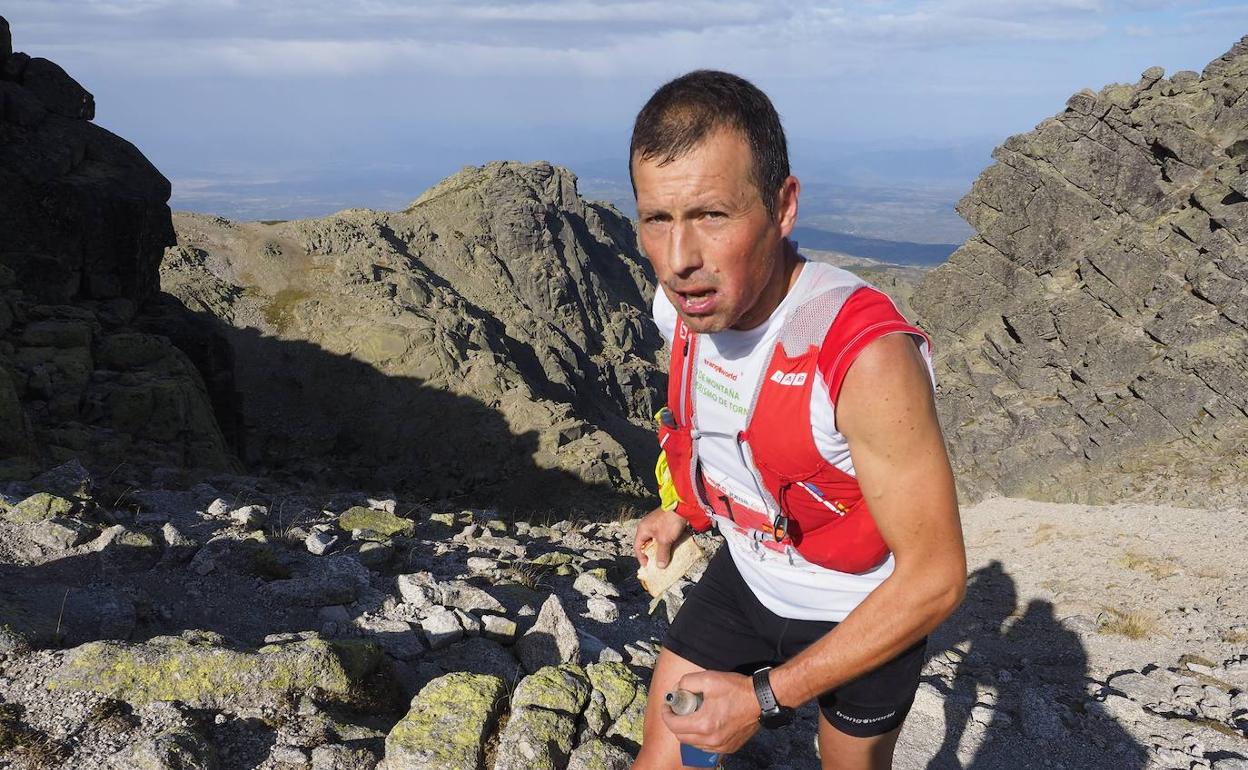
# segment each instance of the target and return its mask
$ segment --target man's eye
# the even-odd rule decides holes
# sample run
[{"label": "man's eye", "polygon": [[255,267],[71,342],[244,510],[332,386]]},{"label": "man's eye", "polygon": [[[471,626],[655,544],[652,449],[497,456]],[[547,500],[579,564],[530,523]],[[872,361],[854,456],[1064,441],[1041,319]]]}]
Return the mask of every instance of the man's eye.
[{"label": "man's eye", "polygon": [[704,213],[704,217],[711,219],[718,219],[726,217],[726,215],[724,212],[716,211],[708,211]]}]

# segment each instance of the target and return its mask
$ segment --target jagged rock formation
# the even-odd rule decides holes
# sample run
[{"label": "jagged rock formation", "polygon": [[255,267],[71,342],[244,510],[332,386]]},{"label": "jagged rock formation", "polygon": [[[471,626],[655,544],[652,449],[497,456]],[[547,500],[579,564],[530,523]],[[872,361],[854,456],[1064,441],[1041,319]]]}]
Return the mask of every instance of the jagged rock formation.
[{"label": "jagged rock formation", "polygon": [[233,357],[232,380],[242,424],[238,444],[248,465],[383,482],[391,488],[418,488],[431,495],[500,493],[505,499],[553,497],[561,481],[640,492],[654,444],[647,424],[657,405],[661,340],[646,318],[652,281],[629,221],[612,208],[580,199],[573,174],[550,165],[500,162],[458,173],[432,188],[403,212],[350,210],[320,219],[272,223],[238,223],[196,214],[175,214],[178,242],[162,264],[163,289],[203,316],[219,319]]},{"label": "jagged rock formation", "polygon": [[1065,110],[1028,133],[1008,139],[957,209],[978,232],[927,279],[911,301],[937,340],[941,414],[964,491],[973,496],[991,492],[1056,500],[1114,500],[1129,495],[1202,503],[1242,499],[1248,487],[1248,44],[1247,37],[1200,73],[1179,72],[1166,79],[1159,68],[1148,69],[1136,85],[1114,85],[1073,95]]},{"label": "jagged rock formation", "polygon": [[158,267],[165,246],[174,242],[168,206],[169,183],[131,144],[89,122],[95,114],[93,96],[54,63],[12,51],[8,23],[0,19],[0,458],[0,478],[27,478],[37,471],[75,456],[103,475],[124,466],[134,470],[195,466],[222,469],[236,464],[216,424],[202,382],[189,360],[164,337],[140,331],[142,305],[158,290]]}]

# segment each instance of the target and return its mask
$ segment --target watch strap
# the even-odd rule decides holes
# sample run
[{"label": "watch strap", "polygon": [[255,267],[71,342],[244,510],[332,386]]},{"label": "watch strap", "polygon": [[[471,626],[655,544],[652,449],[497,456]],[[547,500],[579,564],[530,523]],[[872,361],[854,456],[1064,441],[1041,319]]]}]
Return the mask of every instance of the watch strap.
[{"label": "watch strap", "polygon": [[769,678],[770,666],[757,670],[752,676],[754,690],[763,714],[773,713],[777,710],[778,705],[771,687]]}]

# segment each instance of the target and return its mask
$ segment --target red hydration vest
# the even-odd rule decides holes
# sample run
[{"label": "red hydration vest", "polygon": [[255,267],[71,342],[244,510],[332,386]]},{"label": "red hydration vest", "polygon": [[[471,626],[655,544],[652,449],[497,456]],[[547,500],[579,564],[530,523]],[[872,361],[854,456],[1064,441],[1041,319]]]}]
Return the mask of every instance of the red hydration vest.
[{"label": "red hydration vest", "polygon": [[792,547],[808,562],[841,572],[861,573],[879,566],[890,553],[878,530],[855,478],[827,462],[816,447],[811,424],[811,393],[817,379],[822,373],[834,405],[844,376],[855,356],[872,341],[889,333],[906,332],[927,339],[926,335],[903,319],[887,296],[862,284],[833,288],[806,301],[789,314],[747,414],[745,429],[736,436],[742,459],[753,476],[767,511],[759,512],[737,504],[703,478],[698,469],[696,442],[699,431],[694,410],[694,385],[697,362],[697,337],[677,318],[669,369],[668,406],[676,425],[660,425],[659,436],[680,502],[675,510],[699,532],[710,528],[712,511],[750,533],[757,544],[783,552]]}]

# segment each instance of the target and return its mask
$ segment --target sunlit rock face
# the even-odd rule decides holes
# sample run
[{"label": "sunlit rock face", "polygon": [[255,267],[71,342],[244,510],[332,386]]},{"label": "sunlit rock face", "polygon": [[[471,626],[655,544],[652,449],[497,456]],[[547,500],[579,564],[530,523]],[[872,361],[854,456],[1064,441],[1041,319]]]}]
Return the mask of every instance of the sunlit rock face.
[{"label": "sunlit rock face", "polygon": [[963,491],[972,497],[994,492],[1056,500],[1110,501],[1131,496],[1204,503],[1242,498],[1248,484],[1248,56],[1248,37],[1199,73],[1149,69],[1138,83],[1075,93],[1062,112],[1004,143],[958,208],[977,233],[924,281],[911,302],[936,340],[941,415]]}]

